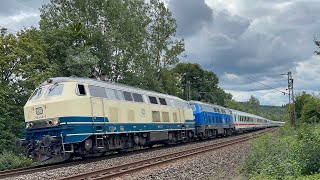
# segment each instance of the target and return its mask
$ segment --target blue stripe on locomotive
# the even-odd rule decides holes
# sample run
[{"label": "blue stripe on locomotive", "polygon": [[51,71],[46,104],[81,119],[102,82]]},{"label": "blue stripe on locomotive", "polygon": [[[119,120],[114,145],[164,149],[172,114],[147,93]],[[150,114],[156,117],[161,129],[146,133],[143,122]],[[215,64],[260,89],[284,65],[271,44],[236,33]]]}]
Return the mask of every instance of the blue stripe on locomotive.
[{"label": "blue stripe on locomotive", "polygon": [[193,103],[194,107],[193,113],[195,117],[195,126],[210,125],[231,125],[232,123],[232,116],[229,114],[224,114],[215,112],[211,112],[202,110],[199,104],[195,103]]},{"label": "blue stripe on locomotive", "polygon": [[26,140],[39,140],[46,135],[49,135],[55,137],[63,137],[63,143],[67,144],[70,143],[75,143],[84,141],[87,138],[92,135],[109,134],[115,133],[116,134],[122,133],[139,132],[178,130],[186,129],[190,129],[194,131],[195,127],[194,120],[186,120],[185,123],[115,123],[109,122],[107,118],[97,117],[93,120],[93,117],[59,117],[60,125],[57,127],[38,129],[32,129],[26,131]]}]

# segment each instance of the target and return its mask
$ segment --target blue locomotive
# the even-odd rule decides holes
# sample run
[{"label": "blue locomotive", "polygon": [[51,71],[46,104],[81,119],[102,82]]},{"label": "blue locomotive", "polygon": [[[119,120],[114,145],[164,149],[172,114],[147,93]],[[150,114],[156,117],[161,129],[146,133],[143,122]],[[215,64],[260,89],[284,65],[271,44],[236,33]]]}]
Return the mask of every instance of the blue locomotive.
[{"label": "blue locomotive", "polygon": [[231,111],[228,109],[221,106],[216,105],[197,101],[191,101],[189,102],[193,110],[193,111],[195,118],[195,126],[197,134],[198,137],[202,139],[202,138],[206,138],[215,137],[219,135],[230,135],[234,133],[235,132],[233,123],[232,118]]}]

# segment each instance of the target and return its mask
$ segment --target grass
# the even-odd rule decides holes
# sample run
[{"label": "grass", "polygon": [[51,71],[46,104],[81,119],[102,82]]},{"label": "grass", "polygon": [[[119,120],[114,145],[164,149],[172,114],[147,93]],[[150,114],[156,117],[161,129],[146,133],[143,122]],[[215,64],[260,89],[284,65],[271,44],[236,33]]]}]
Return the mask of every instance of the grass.
[{"label": "grass", "polygon": [[0,155],[0,171],[5,170],[17,168],[30,166],[32,164],[32,160],[31,159],[26,157],[22,155],[20,155],[11,151],[3,151]]},{"label": "grass", "polygon": [[301,125],[299,128],[295,129],[286,126],[281,128],[278,138],[272,138],[270,134],[264,135],[251,141],[250,144],[251,150],[246,157],[241,170],[242,170],[249,179],[320,179],[320,125],[310,124],[308,125]]}]

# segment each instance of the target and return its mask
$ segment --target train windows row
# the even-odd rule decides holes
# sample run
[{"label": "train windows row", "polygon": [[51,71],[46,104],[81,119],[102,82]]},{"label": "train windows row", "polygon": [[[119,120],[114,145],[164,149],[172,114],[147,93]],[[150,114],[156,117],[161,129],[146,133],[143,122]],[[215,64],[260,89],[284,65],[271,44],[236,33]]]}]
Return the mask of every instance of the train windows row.
[{"label": "train windows row", "polygon": [[[170,122],[170,119],[169,112],[168,112],[152,111],[152,118],[153,122],[166,122]],[[178,117],[176,112],[173,112],[172,114],[173,120],[174,122],[178,122]],[[162,118],[162,121],[161,120]]]},{"label": "train windows row", "polygon": [[224,109],[215,107],[213,106],[201,104],[200,106],[202,111],[213,112],[221,113],[226,114],[226,111]]},{"label": "train windows row", "polygon": [[225,117],[224,122],[222,117],[213,116],[209,116],[208,121],[208,123],[230,123],[231,119],[230,117]]},{"label": "train windows row", "polygon": [[[125,91],[123,91],[112,89],[101,87],[90,85],[88,85],[91,96],[96,97],[114,99],[118,100],[122,100],[138,102],[147,102],[147,101],[143,96],[142,94]],[[190,108],[189,103],[170,99],[152,96],[147,96],[148,101],[152,104],[167,105],[174,107],[181,108]],[[85,95],[85,93],[81,94],[80,92],[81,90],[78,84],[78,94],[83,95]]]},{"label": "train windows row", "polygon": [[239,122],[254,122],[254,119],[251,117],[244,116],[240,116],[239,120],[241,121]]},{"label": "train windows row", "polygon": [[35,100],[40,98],[43,97],[58,96],[62,94],[64,88],[64,84],[53,84],[55,85],[50,85],[52,86],[45,88],[47,87],[40,87],[35,90],[29,99],[30,100]]}]

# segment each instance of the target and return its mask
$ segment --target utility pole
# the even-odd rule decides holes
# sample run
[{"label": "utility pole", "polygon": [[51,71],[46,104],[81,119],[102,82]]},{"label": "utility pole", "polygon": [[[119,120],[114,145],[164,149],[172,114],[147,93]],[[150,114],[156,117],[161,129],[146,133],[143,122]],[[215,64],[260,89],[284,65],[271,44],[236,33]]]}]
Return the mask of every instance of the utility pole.
[{"label": "utility pole", "polygon": [[289,108],[289,116],[291,125],[294,126],[296,125],[296,119],[295,102],[293,88],[293,82],[292,73],[290,72],[287,73],[288,79],[288,83],[289,105],[291,105],[291,108]]}]

